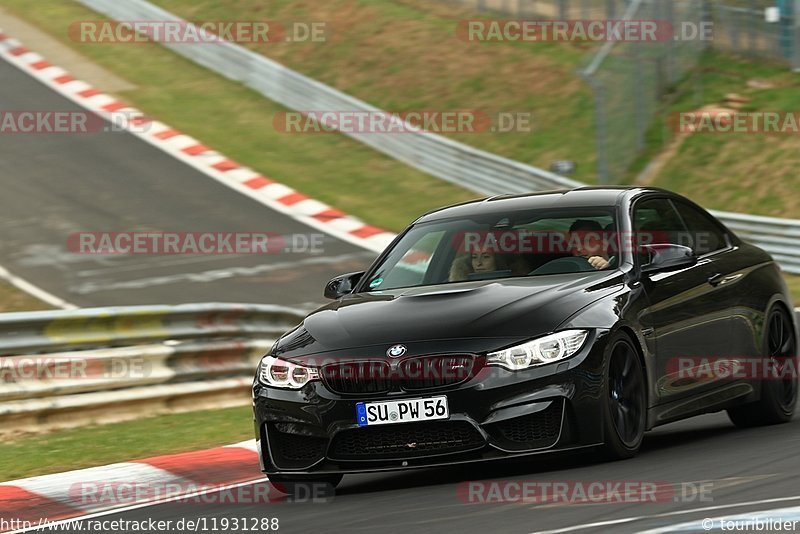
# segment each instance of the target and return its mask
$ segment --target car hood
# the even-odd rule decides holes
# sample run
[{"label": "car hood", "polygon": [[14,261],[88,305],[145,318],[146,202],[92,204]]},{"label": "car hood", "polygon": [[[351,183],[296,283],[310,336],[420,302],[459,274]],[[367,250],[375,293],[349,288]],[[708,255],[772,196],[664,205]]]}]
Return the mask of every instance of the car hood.
[{"label": "car hood", "polygon": [[[492,281],[471,282],[372,292],[350,295],[325,306],[310,314],[301,325],[284,336],[276,347],[275,355],[288,358],[327,352],[349,351],[355,354],[359,348],[381,346],[383,355],[390,344],[407,344],[411,352],[423,342],[429,352],[440,342],[447,342],[451,350],[481,351],[483,346],[493,349],[551,332],[561,323],[587,305],[618,290],[623,281],[621,273],[593,272]],[[467,348],[455,348],[453,340],[471,340]]]}]

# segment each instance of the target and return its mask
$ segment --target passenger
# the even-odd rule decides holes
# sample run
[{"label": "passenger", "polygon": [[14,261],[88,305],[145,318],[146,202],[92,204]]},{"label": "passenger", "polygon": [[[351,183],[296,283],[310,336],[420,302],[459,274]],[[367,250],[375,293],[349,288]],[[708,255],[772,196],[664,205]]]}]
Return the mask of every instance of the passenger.
[{"label": "passenger", "polygon": [[470,273],[485,273],[501,271],[511,271],[511,276],[519,276],[526,275],[530,269],[527,264],[521,259],[515,261],[510,264],[504,255],[496,253],[485,248],[480,251],[476,251],[471,254],[461,254],[455,258],[451,266],[448,280],[452,282],[469,280]]}]

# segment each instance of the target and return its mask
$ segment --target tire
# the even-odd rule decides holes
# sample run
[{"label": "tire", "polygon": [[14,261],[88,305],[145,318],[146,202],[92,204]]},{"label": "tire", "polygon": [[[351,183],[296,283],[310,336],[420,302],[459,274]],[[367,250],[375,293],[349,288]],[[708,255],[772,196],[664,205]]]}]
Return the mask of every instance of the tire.
[{"label": "tire", "polygon": [[339,474],[337,475],[269,475],[268,479],[271,485],[278,491],[287,495],[301,495],[305,497],[323,498],[332,497],[335,489],[342,480],[343,475]]},{"label": "tire", "polygon": [[[733,408],[727,410],[730,419],[738,427],[747,428],[785,423],[792,419],[797,404],[798,384],[795,365],[792,365],[790,375],[785,379],[765,377],[761,382],[761,398],[757,401]],[[780,371],[787,360],[797,362],[797,342],[792,321],[782,307],[774,307],[767,316],[763,345],[764,359],[771,359],[774,367]]]},{"label": "tire", "polygon": [[644,372],[638,353],[629,337],[619,332],[609,343],[609,349],[607,358],[602,399],[604,426],[604,437],[603,454],[610,461],[630,458],[636,455],[640,448],[646,427],[647,397]]}]

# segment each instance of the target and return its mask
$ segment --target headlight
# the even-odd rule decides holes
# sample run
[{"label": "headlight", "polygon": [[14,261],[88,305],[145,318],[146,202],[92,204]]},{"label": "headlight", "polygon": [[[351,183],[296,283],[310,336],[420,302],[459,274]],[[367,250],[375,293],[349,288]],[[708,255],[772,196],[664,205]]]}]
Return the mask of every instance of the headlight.
[{"label": "headlight", "polygon": [[296,364],[269,356],[265,356],[261,361],[258,370],[258,379],[261,384],[268,386],[291,389],[300,389],[310,381],[319,379],[319,375],[317,369],[311,368]]},{"label": "headlight", "polygon": [[498,365],[513,371],[525,369],[550,363],[565,359],[577,353],[583,345],[588,335],[588,330],[566,330],[534,340],[500,351],[489,353],[486,360],[488,365]]}]

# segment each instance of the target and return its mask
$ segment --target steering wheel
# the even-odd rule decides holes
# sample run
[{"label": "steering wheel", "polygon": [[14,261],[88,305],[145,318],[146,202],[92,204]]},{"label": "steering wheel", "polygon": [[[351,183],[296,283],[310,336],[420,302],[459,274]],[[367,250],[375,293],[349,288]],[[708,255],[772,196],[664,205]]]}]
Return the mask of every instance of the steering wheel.
[{"label": "steering wheel", "polygon": [[555,259],[541,266],[528,274],[531,275],[554,274],[559,274],[591,271],[595,270],[586,258],[574,256]]}]

